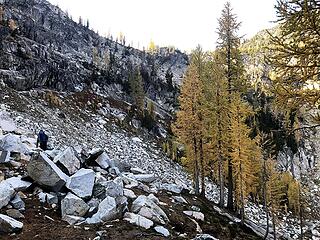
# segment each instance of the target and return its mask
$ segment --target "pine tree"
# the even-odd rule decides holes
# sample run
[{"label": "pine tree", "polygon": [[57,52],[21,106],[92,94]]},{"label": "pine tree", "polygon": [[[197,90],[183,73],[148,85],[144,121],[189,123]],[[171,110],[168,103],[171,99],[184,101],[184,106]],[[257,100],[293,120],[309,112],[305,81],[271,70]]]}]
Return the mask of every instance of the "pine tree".
[{"label": "pine tree", "polygon": [[[218,41],[217,41],[219,53],[221,54],[222,58],[221,64],[223,64],[225,68],[225,75],[227,79],[228,85],[228,96],[229,104],[231,104],[231,98],[232,92],[237,91],[244,91],[246,85],[242,80],[243,70],[243,66],[239,49],[240,39],[237,32],[238,32],[240,25],[235,14],[231,13],[233,11],[229,2],[227,2],[224,7],[221,16],[218,21],[219,25],[218,30]],[[228,199],[227,206],[229,210],[234,210],[233,183],[233,176],[232,161],[229,155],[228,160]],[[230,125],[229,130],[230,132]]]},{"label": "pine tree", "polygon": [[266,200],[268,208],[270,211],[272,219],[273,230],[273,234],[274,240],[276,240],[276,227],[277,221],[276,212],[280,210],[283,200],[285,197],[285,186],[284,186],[282,181],[281,180],[281,173],[279,173],[276,169],[276,164],[274,160],[270,159],[269,158],[266,162],[266,180],[267,178],[266,185]]},{"label": "pine tree", "polygon": [[129,77],[130,93],[131,96],[133,101],[134,106],[140,114],[143,114],[144,110],[144,100],[145,94],[143,84],[143,80],[139,69],[133,69]]},{"label": "pine tree", "polygon": [[231,154],[230,156],[232,161],[234,182],[235,196],[236,201],[235,201],[237,209],[239,209],[242,223],[244,223],[244,210],[247,199],[251,189],[249,188],[254,181],[254,176],[252,171],[254,156],[256,154],[255,150],[257,150],[255,142],[249,138],[250,129],[245,122],[249,115],[252,113],[250,109],[241,99],[240,94],[234,93],[232,98],[231,111],[231,129],[230,136],[232,140],[231,143]]},{"label": "pine tree", "polygon": [[153,40],[150,40],[150,42],[148,48],[148,52],[152,54],[156,53],[157,47]]},{"label": "pine tree", "polygon": [[211,178],[216,178],[219,184],[220,192],[220,201],[219,203],[220,207],[224,207],[225,192],[224,190],[225,186],[224,181],[225,176],[224,165],[228,151],[227,149],[228,143],[227,131],[228,125],[228,114],[229,104],[227,100],[228,93],[227,92],[227,81],[224,75],[222,66],[220,63],[220,55],[215,52],[209,56],[210,60],[205,64],[204,85],[204,95],[205,97],[204,106],[206,110],[205,115],[207,130],[207,134],[210,140],[209,144],[210,156],[210,160],[208,164],[210,168]]},{"label": "pine tree", "polygon": [[294,0],[278,0],[276,7],[279,23],[280,21],[280,33],[271,37],[272,43],[270,50],[272,54],[268,60],[273,68],[270,77],[273,82],[274,91],[278,97],[277,100],[279,104],[288,107],[299,107],[306,104],[312,107],[319,104],[320,95],[319,82],[320,42],[319,43],[320,35],[320,5],[319,1],[307,0],[302,1]]},{"label": "pine tree", "polygon": [[187,70],[187,72],[184,78],[182,87],[181,88],[181,94],[179,98],[180,109],[177,113],[177,119],[173,127],[174,134],[178,136],[180,142],[184,144],[186,148],[186,155],[187,153],[186,163],[189,167],[193,175],[193,179],[195,191],[197,195],[200,193],[200,175],[201,167],[199,149],[199,143],[200,145],[202,140],[203,134],[203,116],[202,112],[203,94],[203,86],[198,70],[196,62],[192,60]]}]

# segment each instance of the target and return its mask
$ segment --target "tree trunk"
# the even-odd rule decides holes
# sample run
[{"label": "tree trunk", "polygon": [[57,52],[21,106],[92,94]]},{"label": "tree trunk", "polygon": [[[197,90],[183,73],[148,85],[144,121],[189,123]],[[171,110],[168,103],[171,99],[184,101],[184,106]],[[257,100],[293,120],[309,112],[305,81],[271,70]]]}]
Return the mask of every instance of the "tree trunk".
[{"label": "tree trunk", "polygon": [[234,207],[233,194],[233,168],[232,163],[230,157],[228,160],[228,198],[227,207],[230,211],[234,211]]},{"label": "tree trunk", "polygon": [[[233,192],[233,170],[232,163],[230,157],[228,157],[228,192],[227,207],[230,211],[234,211]],[[228,89],[228,96],[229,104],[231,104],[231,100],[232,84],[231,65],[231,36],[228,36],[227,56],[227,69]]]},{"label": "tree trunk", "polygon": [[266,162],[264,159],[263,170],[263,196],[264,200],[263,198],[263,203],[266,215],[266,223],[267,223],[266,227],[266,231],[263,240],[267,239],[269,232],[269,216],[267,202],[267,193],[266,180],[267,182],[266,177]]},{"label": "tree trunk", "polygon": [[273,234],[274,240],[276,240],[276,228],[275,219],[274,212],[275,211],[271,210],[272,218],[273,230]]},{"label": "tree trunk", "polygon": [[200,140],[199,146],[200,150],[200,159],[201,175],[201,196],[205,197],[205,179],[204,160],[203,145],[203,141],[201,138]]},{"label": "tree trunk", "polygon": [[220,193],[220,199],[219,206],[223,208],[224,206],[224,184],[223,167],[223,163],[222,156],[219,156],[219,164],[218,168],[219,172],[219,177]]},{"label": "tree trunk", "polygon": [[303,240],[303,209],[302,202],[301,193],[301,189],[299,185],[299,206],[300,210],[299,208],[300,212],[299,210],[300,226],[300,240]]},{"label": "tree trunk", "polygon": [[195,190],[195,194],[198,195],[199,195],[199,170],[198,161],[197,154],[198,156],[197,149],[197,143],[196,138],[193,138],[194,146],[194,176]]}]

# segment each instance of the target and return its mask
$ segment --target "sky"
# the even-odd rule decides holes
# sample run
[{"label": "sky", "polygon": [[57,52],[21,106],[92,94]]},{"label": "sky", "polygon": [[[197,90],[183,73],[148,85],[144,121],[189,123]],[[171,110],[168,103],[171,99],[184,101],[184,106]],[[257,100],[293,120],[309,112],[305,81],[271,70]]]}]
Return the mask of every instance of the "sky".
[{"label": "sky", "polygon": [[[194,48],[199,44],[206,50],[214,50],[217,38],[216,30],[218,26],[217,20],[220,16],[226,0],[89,0],[49,0],[52,4],[57,5],[63,10],[68,12],[76,22],[80,16],[84,19],[89,19],[90,27],[97,31],[102,35],[106,35],[110,32],[115,38],[121,31],[125,36],[128,44],[140,49],[144,46],[148,47],[150,40],[154,41],[156,45],[163,46],[173,46],[184,51],[189,51]],[[238,20],[242,23],[239,33],[248,39],[261,30],[272,27],[276,18],[274,7],[276,0],[230,0],[234,13],[238,16]]]}]

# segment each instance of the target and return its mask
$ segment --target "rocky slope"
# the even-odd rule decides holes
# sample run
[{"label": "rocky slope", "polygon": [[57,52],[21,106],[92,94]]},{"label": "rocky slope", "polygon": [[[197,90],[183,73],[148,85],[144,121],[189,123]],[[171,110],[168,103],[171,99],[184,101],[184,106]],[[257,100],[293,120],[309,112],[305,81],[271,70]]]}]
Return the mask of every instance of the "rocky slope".
[{"label": "rocky slope", "polygon": [[[152,135],[142,132],[138,133],[133,129],[124,131],[115,116],[106,114],[113,107],[102,104],[98,110],[87,105],[81,108],[79,101],[74,104],[67,99],[72,96],[64,96],[66,104],[59,108],[51,106],[44,100],[39,98],[42,91],[20,92],[4,87],[1,92],[0,121],[1,175],[0,190],[0,225],[1,239],[29,239],[33,237],[40,239],[136,239],[194,239],[198,233],[197,239],[262,239],[247,227],[242,227],[237,219],[217,208],[214,203],[190,194],[191,186],[189,175],[182,167],[168,159],[161,151]],[[43,127],[50,136],[50,146],[55,149],[44,152],[35,147],[35,132]],[[216,187],[211,182],[207,193],[212,197]],[[11,152],[3,157],[6,150]]]},{"label": "rocky slope", "polygon": [[139,67],[144,81],[144,87],[148,97],[160,104],[162,108],[169,109],[174,105],[177,92],[175,86],[180,84],[188,62],[188,57],[179,51],[162,48],[155,54],[150,54],[118,43],[103,37],[86,27],[73,21],[63,11],[44,0],[1,0],[0,4],[3,10],[1,14],[0,41],[0,78],[9,86],[18,90],[27,90],[35,88],[47,88],[62,91],[80,91],[97,83],[103,91],[114,97],[124,100],[128,100],[128,82],[129,74],[133,67]]}]

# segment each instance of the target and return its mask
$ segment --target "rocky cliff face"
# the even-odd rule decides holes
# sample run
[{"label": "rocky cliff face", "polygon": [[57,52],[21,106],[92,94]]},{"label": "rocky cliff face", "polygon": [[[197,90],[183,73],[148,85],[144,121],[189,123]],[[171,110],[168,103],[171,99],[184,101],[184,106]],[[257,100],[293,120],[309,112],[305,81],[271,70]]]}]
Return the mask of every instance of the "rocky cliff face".
[{"label": "rocky cliff face", "polygon": [[175,101],[177,95],[175,86],[180,83],[188,63],[188,56],[177,50],[171,51],[166,48],[161,48],[157,54],[150,54],[118,43],[103,37],[86,27],[73,21],[63,11],[44,0],[1,0],[0,4],[3,10],[0,17],[0,61],[0,78],[9,86],[18,90],[27,90],[35,88],[47,88],[62,91],[80,91],[87,87],[96,84],[107,93],[113,97],[118,97],[124,100],[128,100],[128,78],[132,67],[139,67],[144,81],[144,87],[148,97],[162,105],[165,109],[169,109]]}]

